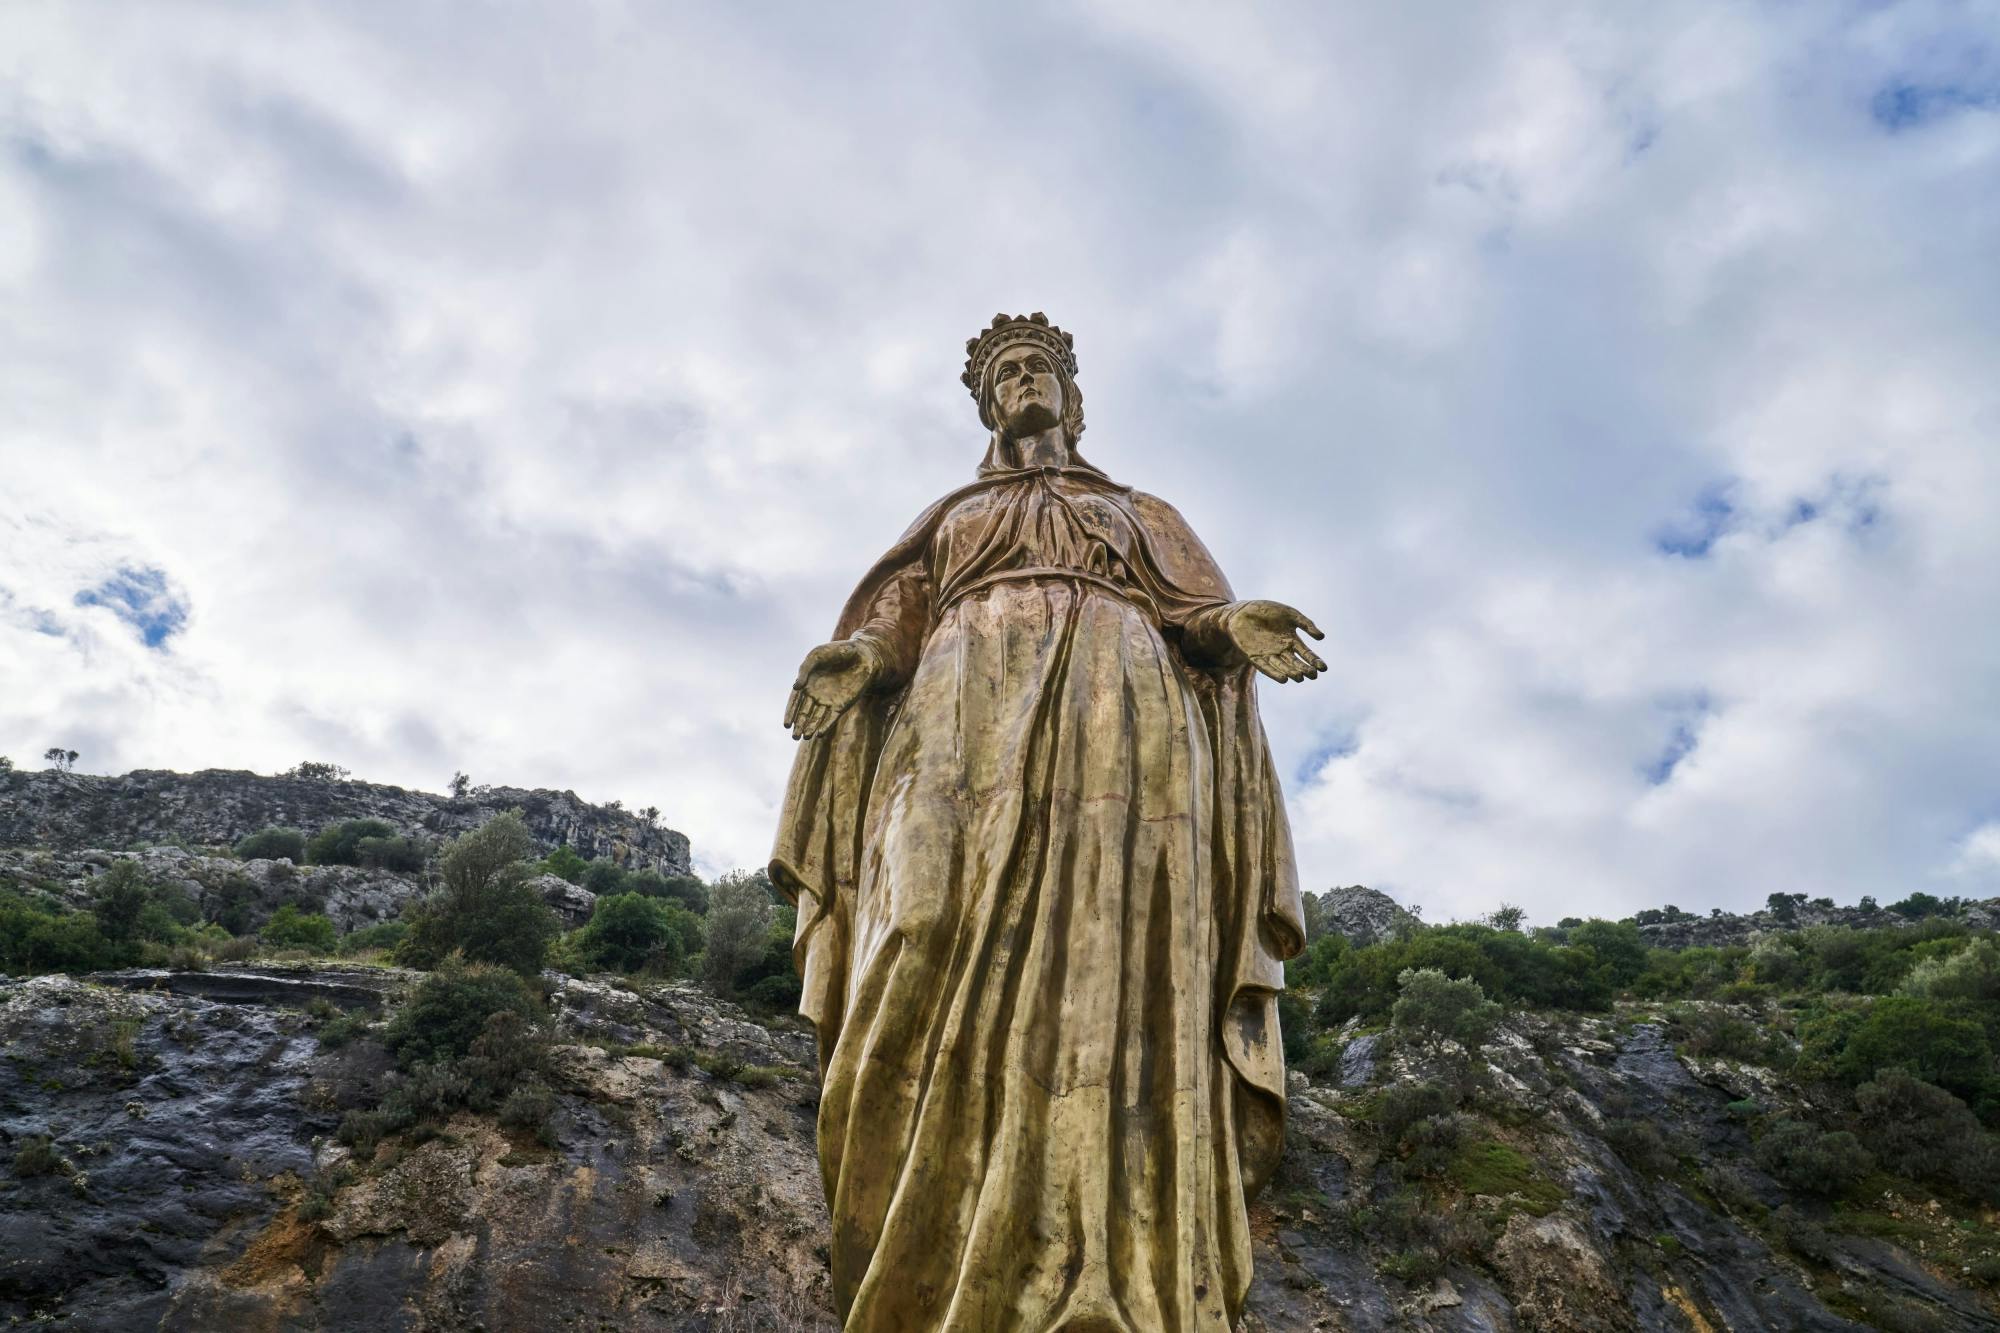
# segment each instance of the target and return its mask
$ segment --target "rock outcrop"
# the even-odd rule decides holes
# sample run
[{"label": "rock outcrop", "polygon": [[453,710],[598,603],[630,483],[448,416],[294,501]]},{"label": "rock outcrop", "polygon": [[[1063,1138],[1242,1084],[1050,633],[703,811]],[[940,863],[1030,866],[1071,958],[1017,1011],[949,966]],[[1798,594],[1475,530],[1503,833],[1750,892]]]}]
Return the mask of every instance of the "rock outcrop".
[{"label": "rock outcrop", "polygon": [[[465,1112],[434,1133],[391,1140],[364,1166],[331,1138],[360,1067],[384,1057],[366,1040],[330,1050],[318,1035],[330,1018],[392,1006],[416,978],[394,969],[297,966],[197,973],[138,972],[0,983],[0,1162],[35,1157],[26,1174],[0,1169],[0,1319],[76,1330],[621,1329],[640,1332],[832,1331],[815,1135],[816,1067],[810,1033],[795,1021],[761,1022],[692,988],[549,976],[559,1044],[552,1144]],[[1280,1174],[1253,1211],[1256,1275],[1245,1330],[1445,1330],[2000,1329],[1991,1298],[1974,1294],[1933,1241],[1965,1225],[1887,1198],[1870,1204],[1871,1226],[1842,1230],[1830,1218],[1822,1257],[1809,1264],[1773,1245],[1757,1218],[1788,1196],[1753,1165],[1741,1101],[1802,1096],[1755,1067],[1678,1056],[1650,1012],[1631,1006],[1607,1018],[1514,1014],[1489,1052],[1492,1072],[1462,1116],[1453,1165],[1422,1197],[1399,1198],[1387,1183],[1390,1154],[1374,1124],[1386,1091],[1438,1075],[1415,1056],[1374,1042],[1335,1087],[1292,1074],[1292,1135]],[[1416,1265],[1411,1256],[1456,1227],[1443,1259]],[[1634,1124],[1656,1126],[1660,1145],[1620,1136]]]},{"label": "rock outcrop", "polygon": [[1329,889],[1317,896],[1329,932],[1345,936],[1352,945],[1365,946],[1391,938],[1416,922],[1416,918],[1385,893],[1359,885]]},{"label": "rock outcrop", "polygon": [[405,835],[446,838],[477,828],[498,813],[518,808],[542,852],[566,843],[585,859],[604,857],[630,869],[653,869],[668,875],[690,874],[690,848],[686,835],[654,825],[630,812],[585,802],[572,792],[482,786],[459,798],[352,780],[319,780],[216,769],[188,774],[144,769],[113,778],[45,770],[0,772],[0,847],[34,847],[61,850],[164,844],[224,848],[267,826],[297,827],[310,834],[331,823],[356,818],[378,818]]}]

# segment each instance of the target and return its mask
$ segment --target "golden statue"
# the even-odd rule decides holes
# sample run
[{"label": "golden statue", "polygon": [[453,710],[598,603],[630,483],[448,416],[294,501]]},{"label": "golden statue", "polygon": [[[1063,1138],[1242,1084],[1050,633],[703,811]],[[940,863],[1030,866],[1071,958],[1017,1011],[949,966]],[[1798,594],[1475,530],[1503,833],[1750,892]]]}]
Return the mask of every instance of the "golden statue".
[{"label": "golden statue", "polygon": [[799,906],[795,951],[823,1068],[818,1144],[830,1212],[832,1283],[845,1327],[865,1333],[1172,1333],[1233,1327],[1252,1278],[1246,1203],[1273,1171],[1283,1145],[1284,1073],[1276,1010],[1283,960],[1302,948],[1303,926],[1288,822],[1256,706],[1252,669],[1286,682],[1326,669],[1295,631],[1323,637],[1303,614],[1276,601],[1237,601],[1209,554],[1172,506],[1115,482],[1077,453],[1084,422],[1072,338],[1039,315],[1002,317],[971,342],[964,379],[992,436],[976,480],[933,503],[859,583],[830,641],[806,655],[784,715],[800,747],[790,779],[770,874]]}]

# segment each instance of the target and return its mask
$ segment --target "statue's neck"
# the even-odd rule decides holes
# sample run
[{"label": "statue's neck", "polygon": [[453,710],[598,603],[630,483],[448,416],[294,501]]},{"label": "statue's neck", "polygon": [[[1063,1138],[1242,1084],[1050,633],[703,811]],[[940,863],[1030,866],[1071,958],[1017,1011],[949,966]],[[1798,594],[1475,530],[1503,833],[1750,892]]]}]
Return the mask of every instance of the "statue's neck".
[{"label": "statue's neck", "polygon": [[1069,466],[1074,462],[1065,430],[1060,425],[1034,434],[1005,438],[1003,442],[1003,455],[1010,455],[1016,466],[1032,468]]}]

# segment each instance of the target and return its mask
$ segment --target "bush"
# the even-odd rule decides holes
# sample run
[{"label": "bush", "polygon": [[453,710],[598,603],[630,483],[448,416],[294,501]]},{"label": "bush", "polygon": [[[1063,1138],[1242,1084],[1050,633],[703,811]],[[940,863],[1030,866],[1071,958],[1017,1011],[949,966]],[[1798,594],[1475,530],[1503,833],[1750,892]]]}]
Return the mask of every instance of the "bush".
[{"label": "bush", "polygon": [[1755,1145],[1756,1161],[1767,1172],[1790,1189],[1832,1198],[1848,1197],[1875,1166],[1873,1157],[1851,1133],[1844,1131],[1824,1132],[1810,1123],[1782,1116],[1771,1123]]},{"label": "bush", "polygon": [[1762,1027],[1736,1012],[1716,1005],[1691,1004],[1674,1007],[1668,1015],[1680,1039],[1679,1046],[1682,1053],[1697,1057],[1717,1057],[1768,1066],[1778,1065],[1787,1053],[1781,1039],[1769,1035]]},{"label": "bush", "polygon": [[394,838],[395,829],[380,819],[362,818],[329,825],[309,840],[304,848],[307,861],[316,865],[361,865],[360,845],[365,840]]},{"label": "bush", "polygon": [[748,986],[741,994],[741,1001],[748,1008],[760,1013],[773,1014],[796,1011],[802,996],[802,984],[797,974],[789,973],[766,976]]},{"label": "bush", "polygon": [[354,845],[357,863],[366,867],[405,873],[416,873],[423,870],[428,860],[428,847],[422,840],[406,836],[372,836],[362,838]]},{"label": "bush", "polygon": [[1902,1069],[1890,1068],[1855,1090],[1856,1120],[1862,1141],[1889,1171],[1981,1202],[2000,1203],[2000,1152],[1993,1137],[1985,1132],[1969,1106],[1948,1091],[1915,1078]]},{"label": "bush", "polygon": [[774,909],[767,879],[760,873],[737,872],[720,878],[711,889],[704,954],[704,981],[710,992],[727,998],[735,993],[738,971],[763,956]]},{"label": "bush", "polygon": [[578,949],[583,960],[590,967],[629,973],[648,968],[666,976],[677,975],[686,957],[680,934],[669,921],[665,904],[636,893],[623,893],[597,899],[591,919],[579,934]]},{"label": "bush", "polygon": [[1913,996],[1895,995],[1876,1000],[1853,1029],[1832,1065],[1836,1074],[1851,1084],[1859,1084],[1886,1068],[1899,1068],[1922,1080],[1950,1090],[1970,1101],[1977,1100],[1988,1085],[1993,1058],[1984,1030],[1977,1021],[1952,1015],[1943,1005]]},{"label": "bush", "polygon": [[599,858],[588,863],[583,873],[582,887],[601,897],[615,895],[624,891],[625,871],[611,861]]},{"label": "bush", "polygon": [[285,859],[297,864],[305,862],[306,836],[302,830],[272,826],[247,836],[235,844],[234,854],[242,860],[265,859],[274,860]]},{"label": "bush", "polygon": [[408,923],[401,921],[387,921],[360,928],[341,938],[338,944],[338,952],[345,957],[371,951],[393,951],[408,934]]},{"label": "bush", "polygon": [[543,858],[540,868],[543,873],[552,874],[572,884],[581,885],[589,863],[567,844],[562,844]]},{"label": "bush", "polygon": [[151,890],[136,862],[121,858],[98,877],[92,887],[91,910],[104,937],[115,944],[123,944],[135,939],[140,915],[150,900]]},{"label": "bush", "polygon": [[495,1014],[512,1014],[530,1024],[540,1016],[539,1000],[519,975],[501,967],[449,960],[419,985],[388,1025],[384,1042],[405,1069],[424,1063],[455,1061],[470,1054]]},{"label": "bush", "polygon": [[1405,969],[1398,977],[1400,996],[1392,1008],[1391,1021],[1394,1028],[1412,1035],[1426,1046],[1434,1048],[1446,1041],[1456,1042],[1470,1053],[1484,1044],[1501,1015],[1500,1006],[1486,999],[1484,990],[1476,980],[1454,980],[1435,967]]},{"label": "bush", "polygon": [[557,918],[532,885],[532,866],[526,861],[534,845],[518,812],[509,812],[454,840],[440,858],[441,887],[411,912],[409,932],[397,949],[398,960],[419,968],[435,968],[453,952],[462,952],[467,959],[506,966],[527,977],[540,973],[560,926]]},{"label": "bush", "polygon": [[336,930],[330,919],[323,915],[302,913],[296,905],[288,903],[281,906],[260,931],[260,938],[269,947],[283,949],[299,949],[321,954],[333,953],[336,943]]},{"label": "bush", "polygon": [[64,1161],[48,1137],[36,1135],[23,1138],[16,1150],[13,1162],[13,1173],[23,1179],[55,1174],[63,1169]]},{"label": "bush", "polygon": [[1939,1002],[1961,1001],[1977,1005],[1990,1005],[2000,1000],[2000,951],[1991,939],[1978,939],[1949,954],[1925,958],[1909,970],[1900,988],[1904,994]]},{"label": "bush", "polygon": [[623,883],[623,891],[674,902],[691,914],[703,914],[708,910],[709,896],[707,887],[697,878],[685,875],[667,876],[655,870],[647,869],[627,873]]},{"label": "bush", "polygon": [[1457,1108],[1457,1099],[1448,1089],[1437,1083],[1396,1083],[1383,1091],[1377,1104],[1375,1121],[1387,1143],[1398,1146],[1412,1126],[1422,1120],[1448,1114]]},{"label": "bush", "polygon": [[555,1140],[551,1122],[556,1103],[554,1095],[546,1084],[537,1079],[525,1082],[512,1090],[501,1104],[498,1115],[499,1122],[507,1128],[532,1134],[545,1146],[554,1146]]}]

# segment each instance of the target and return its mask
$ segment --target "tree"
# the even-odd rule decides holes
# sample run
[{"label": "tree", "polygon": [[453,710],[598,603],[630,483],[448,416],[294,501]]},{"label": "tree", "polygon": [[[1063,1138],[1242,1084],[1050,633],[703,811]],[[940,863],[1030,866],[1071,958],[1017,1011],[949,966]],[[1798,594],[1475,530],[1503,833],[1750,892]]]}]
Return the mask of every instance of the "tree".
[{"label": "tree", "polygon": [[236,856],[242,860],[265,859],[274,860],[285,859],[299,865],[305,861],[306,837],[302,830],[272,826],[247,836],[238,842],[233,849]]},{"label": "tree", "polygon": [[647,968],[669,975],[678,972],[686,955],[680,935],[669,921],[666,903],[635,893],[626,893],[598,899],[589,923],[585,926],[577,943],[583,957],[590,966],[628,973]]},{"label": "tree", "polygon": [[296,904],[286,903],[280,907],[266,923],[260,934],[263,942],[275,948],[304,950],[323,955],[333,953],[338,935],[332,921],[324,915],[301,912]]},{"label": "tree", "polygon": [[1525,910],[1517,905],[1503,902],[1487,919],[1487,923],[1497,930],[1519,932],[1525,920]]},{"label": "tree", "polygon": [[1835,1072],[1854,1086],[1877,1076],[1880,1070],[1896,1068],[1974,1102],[1989,1083],[1994,1058],[1983,1027],[1974,1019],[1956,1016],[1941,1004],[1914,996],[1894,995],[1875,1001],[1849,1035],[1834,1063]]},{"label": "tree", "polygon": [[455,951],[472,961],[498,964],[530,977],[540,972],[560,924],[532,884],[534,843],[518,810],[496,816],[480,828],[461,835],[446,848],[439,861],[440,888],[413,909],[410,932],[396,950],[399,961],[421,968],[436,968]]},{"label": "tree", "polygon": [[308,841],[304,849],[307,861],[315,865],[364,865],[362,847],[365,842],[395,837],[395,829],[382,819],[360,818],[329,825]]},{"label": "tree", "polygon": [[50,766],[62,772],[71,771],[80,755],[78,751],[71,749],[67,750],[59,746],[53,746],[44,752],[43,758]]},{"label": "tree", "polygon": [[282,773],[278,776],[308,781],[331,782],[345,781],[349,776],[349,770],[331,762],[303,760],[293,768]]},{"label": "tree", "polygon": [[1643,973],[1646,963],[1646,948],[1635,924],[1591,919],[1570,929],[1568,941],[1572,946],[1590,949],[1605,969],[1610,980],[1615,986],[1628,986]]},{"label": "tree", "polygon": [[545,856],[541,864],[544,872],[559,877],[572,884],[582,884],[589,863],[565,843]]},{"label": "tree", "polygon": [[639,812],[641,819],[650,827],[658,827],[662,813],[659,807],[655,805],[648,805]]},{"label": "tree", "polygon": [[4,755],[0,755],[0,774],[8,773],[13,771],[14,767],[13,761],[8,757]]},{"label": "tree", "polygon": [[455,771],[449,783],[450,794],[455,799],[465,799],[471,787],[471,781],[468,775],[462,771]]},{"label": "tree", "polygon": [[1404,969],[1398,976],[1400,994],[1391,1011],[1391,1025],[1416,1037],[1424,1046],[1435,1049],[1449,1039],[1470,1052],[1484,1044],[1501,1014],[1501,1006],[1489,1000],[1477,980],[1450,978],[1442,969],[1429,967]]},{"label": "tree", "polygon": [[737,972],[762,957],[774,909],[766,878],[760,873],[737,871],[719,878],[710,889],[704,957],[704,982],[713,994],[726,997],[734,994]]},{"label": "tree", "polygon": [[150,889],[137,862],[122,858],[103,873],[93,886],[91,909],[105,938],[115,944],[123,944],[133,940],[140,916],[150,898]]}]

